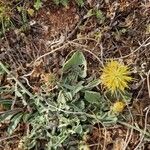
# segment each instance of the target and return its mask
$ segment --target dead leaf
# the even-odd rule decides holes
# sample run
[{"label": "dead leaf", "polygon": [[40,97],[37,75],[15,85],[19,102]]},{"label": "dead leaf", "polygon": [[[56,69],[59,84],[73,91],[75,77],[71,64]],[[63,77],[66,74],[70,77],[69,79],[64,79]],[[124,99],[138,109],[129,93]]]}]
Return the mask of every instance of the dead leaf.
[{"label": "dead leaf", "polygon": [[53,86],[55,82],[56,79],[54,74],[52,73],[42,73],[41,76],[41,81],[43,81],[45,85],[49,86]]},{"label": "dead leaf", "polygon": [[5,109],[3,104],[0,104],[0,112],[4,111]]}]

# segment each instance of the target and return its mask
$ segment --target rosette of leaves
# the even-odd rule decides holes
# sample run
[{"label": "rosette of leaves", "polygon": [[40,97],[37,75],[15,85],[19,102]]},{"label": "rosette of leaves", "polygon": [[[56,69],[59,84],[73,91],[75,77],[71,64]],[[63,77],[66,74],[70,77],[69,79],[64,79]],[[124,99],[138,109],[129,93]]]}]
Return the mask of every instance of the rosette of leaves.
[{"label": "rosette of leaves", "polygon": [[96,86],[100,85],[100,80],[93,77],[87,77],[87,63],[85,58],[82,52],[78,51],[71,56],[71,58],[64,63],[62,68],[63,74],[61,79],[58,84],[58,88],[56,92],[46,96],[46,97],[42,95],[40,98],[35,98],[36,102],[36,108],[38,108],[38,114],[30,119],[30,124],[33,128],[28,136],[25,137],[25,144],[28,148],[32,148],[37,146],[36,142],[42,139],[46,142],[45,147],[48,149],[60,149],[62,147],[69,150],[72,146],[77,148],[84,133],[90,131],[94,124],[100,121],[105,124],[115,123],[118,117],[109,114],[109,104],[100,93],[99,91],[96,91]]}]

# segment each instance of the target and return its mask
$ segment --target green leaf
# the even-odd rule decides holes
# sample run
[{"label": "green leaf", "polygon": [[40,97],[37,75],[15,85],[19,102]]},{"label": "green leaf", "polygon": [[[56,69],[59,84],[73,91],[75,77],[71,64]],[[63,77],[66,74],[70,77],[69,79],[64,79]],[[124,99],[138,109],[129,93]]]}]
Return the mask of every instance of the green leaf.
[{"label": "green leaf", "polygon": [[131,93],[127,91],[121,92],[123,91],[116,91],[115,94],[112,94],[112,93],[108,91],[107,93],[106,91],[106,96],[111,100],[118,99],[123,100],[128,103],[131,101],[132,97],[132,93]]},{"label": "green leaf", "polygon": [[66,100],[64,95],[63,92],[64,91],[60,91],[57,99],[58,103],[66,104]]},{"label": "green leaf", "polygon": [[22,97],[22,94],[17,90],[15,90],[15,93],[17,97]]},{"label": "green leaf", "polygon": [[77,93],[83,89],[83,85],[81,85],[85,82],[82,81],[80,82],[75,86],[73,87],[72,94],[73,96]]},{"label": "green leaf", "polygon": [[101,103],[102,95],[101,97],[100,93],[92,91],[85,91],[85,97],[84,95],[85,100],[92,104],[100,104]]},{"label": "green leaf", "polygon": [[53,146],[55,148],[53,149],[57,149],[60,145],[61,146],[62,143],[66,140],[68,136],[65,132],[61,132],[59,135],[59,137],[58,135]]},{"label": "green leaf", "polygon": [[25,113],[22,118],[23,122],[27,122],[31,116],[31,114],[29,114]]},{"label": "green leaf", "polygon": [[13,101],[11,100],[1,100],[0,98],[0,104],[7,105],[11,105]]},{"label": "green leaf", "polygon": [[56,5],[62,4],[62,5],[66,7],[68,5],[69,1],[67,0],[53,0]]},{"label": "green leaf", "polygon": [[61,4],[66,7],[68,4],[69,3],[68,0],[61,0]]},{"label": "green leaf", "polygon": [[[31,114],[29,118],[28,119],[28,123],[32,124],[30,123],[34,122],[32,121],[35,120],[35,118],[38,118],[40,114],[38,112],[34,112],[36,113]],[[26,121],[24,119],[23,117],[23,121]]]},{"label": "green leaf", "polygon": [[130,103],[130,102],[132,98],[132,93],[130,93],[126,91],[125,90],[124,96],[122,93],[122,99],[129,103]]},{"label": "green leaf", "polygon": [[101,10],[96,9],[95,12],[95,14],[98,20],[99,19],[104,20],[104,18],[103,14]]},{"label": "green leaf", "polygon": [[64,94],[67,101],[72,101],[72,97],[73,99],[71,92],[65,92]]},{"label": "green leaf", "polygon": [[85,115],[81,115],[83,116],[79,116],[80,121],[84,122],[87,121],[87,116]]},{"label": "green leaf", "polygon": [[96,79],[96,80],[91,81],[88,85],[84,86],[83,90],[88,90],[93,88],[97,86],[101,83],[100,79]]},{"label": "green leaf", "polygon": [[[69,107],[66,103],[68,99],[69,101],[70,95],[64,95],[66,94],[62,92],[64,91],[60,91],[58,96],[57,101],[59,105],[59,108],[68,110],[69,108]],[[69,96],[69,97],[65,97],[68,96]]]},{"label": "green leaf", "polygon": [[78,51],[76,52],[75,52],[69,60],[65,62],[65,64],[63,66],[63,73],[64,73],[68,72],[72,70],[77,70],[75,71],[79,72],[79,76],[83,78],[85,78],[87,75],[87,63],[85,58],[82,52]]},{"label": "green leaf", "polygon": [[94,8],[95,9],[90,9],[84,17],[84,18],[88,18],[94,16],[101,22],[99,23],[103,23],[105,19],[105,18],[102,11],[98,9]]},{"label": "green leaf", "polygon": [[0,66],[0,75],[3,75],[5,72]]},{"label": "green leaf", "polygon": [[12,110],[5,111],[3,114],[0,115],[0,122],[7,120],[10,120],[12,116],[13,116],[21,111],[22,110],[16,109]]},{"label": "green leaf", "polygon": [[14,116],[11,120],[11,124],[9,125],[8,130],[7,130],[9,135],[11,135],[19,123],[23,115],[22,113],[18,113],[18,114]]},{"label": "green leaf", "polygon": [[76,0],[76,3],[79,4],[77,5],[81,7],[84,6],[84,0]]},{"label": "green leaf", "polygon": [[61,0],[53,0],[56,5],[59,5],[60,1]]},{"label": "green leaf", "polygon": [[80,135],[81,133],[82,135],[83,129],[81,125],[78,125],[78,126],[74,128],[74,131]]},{"label": "green leaf", "polygon": [[9,114],[8,113],[0,115],[0,123],[6,120],[10,120],[11,118],[14,114]]},{"label": "green leaf", "polygon": [[104,116],[106,117],[102,119],[102,121],[106,126],[117,123],[118,118],[116,117],[118,116],[110,115],[106,115],[108,116]]},{"label": "green leaf", "polygon": [[75,112],[80,112],[84,111],[85,107],[85,103],[83,99],[82,99],[78,101],[73,102],[75,103],[69,104],[71,105],[71,109],[72,107]]},{"label": "green leaf", "polygon": [[36,0],[34,4],[34,8],[37,10],[38,10],[42,7],[42,3],[41,0]]}]

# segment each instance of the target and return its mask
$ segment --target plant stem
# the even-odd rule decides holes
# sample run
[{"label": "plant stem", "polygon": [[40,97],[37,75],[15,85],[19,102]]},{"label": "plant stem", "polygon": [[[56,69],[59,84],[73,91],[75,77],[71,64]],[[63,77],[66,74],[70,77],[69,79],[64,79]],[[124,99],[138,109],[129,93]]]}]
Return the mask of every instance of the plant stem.
[{"label": "plant stem", "polygon": [[121,121],[117,121],[118,123],[125,126],[133,129],[149,137],[150,137],[150,133],[145,131],[141,129],[131,125],[127,123]]}]

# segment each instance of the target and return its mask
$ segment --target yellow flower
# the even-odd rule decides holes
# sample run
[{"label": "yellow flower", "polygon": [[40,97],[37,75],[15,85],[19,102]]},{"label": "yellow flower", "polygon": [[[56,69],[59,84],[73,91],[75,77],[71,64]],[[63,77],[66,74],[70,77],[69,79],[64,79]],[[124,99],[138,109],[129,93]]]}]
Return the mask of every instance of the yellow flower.
[{"label": "yellow flower", "polygon": [[129,76],[131,72],[130,72],[128,67],[116,61],[115,61],[111,60],[113,61],[108,62],[104,68],[102,70],[101,81],[104,86],[109,90],[110,90],[112,94],[117,90],[124,91],[126,87],[127,89],[128,87],[128,82],[132,80],[131,76],[130,78]]},{"label": "yellow flower", "polygon": [[28,7],[27,11],[30,16],[33,17],[35,12],[34,11],[33,9],[29,8]]},{"label": "yellow flower", "polygon": [[115,102],[111,109],[114,113],[118,113],[122,112],[125,107],[125,103],[121,101],[117,101],[119,102]]}]

